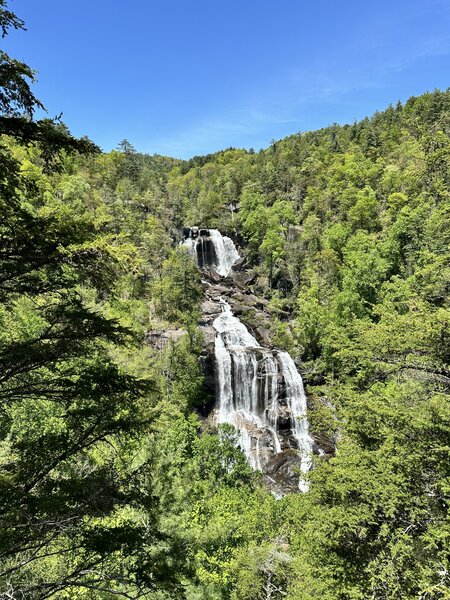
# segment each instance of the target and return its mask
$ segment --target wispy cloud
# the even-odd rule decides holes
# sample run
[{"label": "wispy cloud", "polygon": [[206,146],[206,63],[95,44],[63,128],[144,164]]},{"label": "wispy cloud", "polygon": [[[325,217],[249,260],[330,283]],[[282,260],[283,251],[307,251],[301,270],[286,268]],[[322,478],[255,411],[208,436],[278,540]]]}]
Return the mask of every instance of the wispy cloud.
[{"label": "wispy cloud", "polygon": [[[395,53],[391,48],[387,48],[389,56],[386,60],[381,62],[375,69],[377,76],[404,71],[416,65],[422,61],[432,58],[436,58],[450,55],[450,36],[443,37],[418,41],[415,45],[414,49],[407,49],[407,51],[402,53],[397,51]],[[395,58],[390,58],[391,55]]]},{"label": "wispy cloud", "polygon": [[360,66],[356,68],[352,67],[344,70],[335,68],[332,63],[326,66],[317,64],[313,70],[309,69],[291,70],[289,74],[292,86],[296,91],[299,104],[316,100],[335,99],[347,94],[361,90],[381,87],[386,84],[386,79],[389,75],[407,70],[427,59],[450,55],[450,36],[415,42],[414,49],[406,48],[402,51],[388,45],[373,50],[365,56],[364,68]]},{"label": "wispy cloud", "polygon": [[158,148],[158,152],[184,157],[200,153],[214,151],[232,145],[236,145],[236,140],[240,140],[243,145],[252,145],[251,139],[264,136],[264,132],[277,126],[296,122],[295,120],[253,108],[232,111],[226,114],[206,118],[190,127],[172,136],[157,140],[153,140],[152,145]]},{"label": "wispy cloud", "polygon": [[[163,139],[153,140],[152,146],[160,152],[183,157],[213,151],[232,145],[253,146],[257,148],[267,144],[290,124],[289,131],[293,132],[310,127],[306,117],[313,108],[339,102],[363,91],[380,89],[392,84],[392,76],[415,67],[426,60],[450,55],[450,36],[442,36],[431,39],[417,40],[399,49],[398,44],[385,44],[366,50],[363,57],[356,66],[351,65],[346,69],[338,68],[331,60],[324,64],[313,63],[305,67],[286,70],[277,80],[267,81],[264,87],[253,90],[239,105],[219,114],[206,115],[203,119],[189,127]],[[440,2],[433,3],[437,11],[440,7]]]}]

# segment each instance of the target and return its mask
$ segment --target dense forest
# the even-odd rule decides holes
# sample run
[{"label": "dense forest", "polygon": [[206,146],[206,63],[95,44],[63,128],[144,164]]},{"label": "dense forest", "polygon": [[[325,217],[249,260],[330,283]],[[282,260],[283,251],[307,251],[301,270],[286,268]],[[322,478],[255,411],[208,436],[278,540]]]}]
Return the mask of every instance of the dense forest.
[{"label": "dense forest", "polygon": [[[106,154],[87,138],[75,139],[61,121],[32,117],[42,105],[31,90],[34,74],[28,66],[0,51],[0,390],[0,596],[6,599],[87,599],[140,598],[202,600],[269,600],[450,599],[450,187],[450,91],[434,91],[392,106],[360,122],[292,135],[259,152],[233,148],[187,161],[138,153],[126,139]],[[199,326],[202,291],[200,271],[179,240],[186,224],[217,228],[237,241],[252,279],[251,291],[266,302],[273,345],[291,353],[305,382],[311,430],[331,448],[314,456],[308,491],[275,498],[247,463],[231,427],[216,427],[203,417],[209,398],[199,360],[203,344]],[[0,2],[0,25],[4,35],[24,24]],[[172,332],[166,344],[156,348],[147,341],[152,331]]]}]

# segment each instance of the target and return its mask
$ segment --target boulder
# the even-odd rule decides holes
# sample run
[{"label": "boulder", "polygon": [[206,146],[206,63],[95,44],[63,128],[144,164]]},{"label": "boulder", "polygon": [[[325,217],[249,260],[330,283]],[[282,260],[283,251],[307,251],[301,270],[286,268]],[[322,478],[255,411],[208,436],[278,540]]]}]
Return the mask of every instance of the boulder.
[{"label": "boulder", "polygon": [[236,288],[242,291],[248,291],[251,284],[255,281],[256,277],[255,275],[251,276],[246,271],[240,271],[233,274],[233,282]]},{"label": "boulder", "polygon": [[[208,282],[215,284],[213,283],[219,283],[222,281],[222,277],[216,272],[208,268],[204,268],[202,273],[205,281]],[[203,279],[202,282],[203,284]]]},{"label": "boulder", "polygon": [[214,318],[221,312],[221,308],[219,302],[214,302],[210,300],[205,300],[201,305],[201,310],[204,321],[209,321],[212,317]]},{"label": "boulder", "polygon": [[212,285],[205,290],[205,294],[209,299],[218,300],[222,297],[229,297],[233,293],[233,289],[224,285],[216,284],[217,285]]},{"label": "boulder", "polygon": [[237,260],[237,262],[233,265],[232,270],[232,272],[238,272],[244,269],[247,265],[247,257],[244,256]]}]

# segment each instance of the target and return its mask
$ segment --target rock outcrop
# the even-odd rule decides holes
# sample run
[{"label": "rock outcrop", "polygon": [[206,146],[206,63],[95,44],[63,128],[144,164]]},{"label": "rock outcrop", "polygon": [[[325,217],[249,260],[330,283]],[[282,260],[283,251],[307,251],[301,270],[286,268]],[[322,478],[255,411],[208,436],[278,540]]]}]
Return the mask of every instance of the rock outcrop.
[{"label": "rock outcrop", "polygon": [[168,344],[181,338],[185,334],[185,330],[180,328],[181,329],[160,329],[156,330],[148,331],[145,336],[145,342],[154,349],[160,351],[166,348]]}]

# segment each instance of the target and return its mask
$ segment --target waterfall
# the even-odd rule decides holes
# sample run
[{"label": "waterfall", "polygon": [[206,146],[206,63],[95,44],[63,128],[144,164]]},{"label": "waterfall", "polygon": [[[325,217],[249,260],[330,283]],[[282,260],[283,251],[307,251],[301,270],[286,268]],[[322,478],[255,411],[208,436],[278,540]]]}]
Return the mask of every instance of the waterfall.
[{"label": "waterfall", "polygon": [[185,238],[182,244],[186,246],[196,262],[200,269],[208,268],[224,277],[228,275],[232,267],[240,257],[232,240],[228,236],[223,236],[217,229],[206,229],[195,227],[190,227],[184,229]]},{"label": "waterfall", "polygon": [[[309,433],[309,426],[306,413],[307,409],[306,397],[302,380],[290,355],[286,352],[279,352],[277,357],[281,368],[281,373],[285,381],[287,402],[291,410],[291,426],[300,454],[301,459],[300,466],[302,472],[306,473],[310,470],[312,463],[312,443]],[[300,478],[299,487],[302,491],[307,491],[308,487],[306,482]]]},{"label": "waterfall", "polygon": [[[297,486],[302,491],[307,491],[308,486],[303,476],[297,474],[297,468],[305,475],[312,466],[312,440],[309,435],[306,411],[306,398],[301,378],[289,353],[262,347],[238,318],[233,315],[230,305],[220,297],[221,312],[211,324],[214,331],[215,376],[217,381],[218,407],[218,424],[231,423],[237,430],[239,444],[251,466],[263,472],[274,486],[279,485],[280,477],[283,483],[281,496],[286,488],[284,484],[288,478],[287,489],[292,490]],[[184,239],[181,243],[186,246],[200,269],[226,277],[240,257],[232,240],[214,229],[189,227],[184,229]],[[212,278],[208,289],[213,290],[217,279]],[[209,296],[216,303],[221,292]],[[280,495],[280,486],[275,494]]]},{"label": "waterfall", "polygon": [[[306,416],[306,399],[301,378],[292,359],[288,353],[261,347],[242,322],[234,316],[228,303],[221,299],[222,312],[214,321],[213,326],[216,332],[215,343],[215,355],[217,372],[219,400],[218,423],[232,423],[239,433],[239,443],[252,467],[262,470],[271,458],[286,450],[286,440],[292,439],[292,447],[299,451],[300,459],[299,465],[302,473],[308,472],[311,466],[312,442],[308,432],[308,422]],[[299,487],[301,491],[307,491],[307,482],[300,476]]]}]

